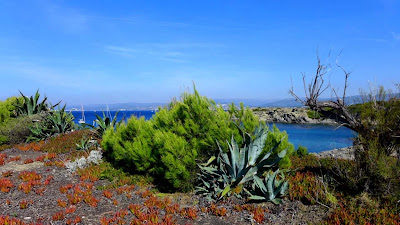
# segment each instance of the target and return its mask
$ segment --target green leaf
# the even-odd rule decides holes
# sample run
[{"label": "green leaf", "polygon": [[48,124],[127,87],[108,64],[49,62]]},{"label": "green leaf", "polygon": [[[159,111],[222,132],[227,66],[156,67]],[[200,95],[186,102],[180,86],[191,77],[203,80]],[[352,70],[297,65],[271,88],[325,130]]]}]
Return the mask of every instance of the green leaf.
[{"label": "green leaf", "polygon": [[230,185],[227,185],[224,189],[220,197],[220,199],[224,197],[230,190],[231,186],[230,188]]}]

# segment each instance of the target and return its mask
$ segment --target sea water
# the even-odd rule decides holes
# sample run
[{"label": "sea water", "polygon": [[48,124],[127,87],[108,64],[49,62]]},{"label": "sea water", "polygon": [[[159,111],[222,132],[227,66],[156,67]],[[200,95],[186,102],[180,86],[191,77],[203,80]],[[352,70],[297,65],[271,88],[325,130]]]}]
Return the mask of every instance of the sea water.
[{"label": "sea water", "polygon": [[[289,137],[289,141],[294,144],[296,150],[299,145],[307,147],[310,152],[318,152],[351,146],[352,144],[352,139],[357,135],[349,129],[344,127],[340,127],[329,125],[300,124],[289,124],[277,123],[276,125],[281,131],[285,130]],[[120,111],[117,116],[118,121],[124,118],[126,119],[132,116],[143,117],[147,120],[151,118],[155,113],[154,111]],[[103,115],[101,111],[93,112],[95,111],[85,111],[85,119],[87,124],[93,124],[93,121],[97,119],[95,114],[102,116]],[[77,124],[82,117],[82,113],[79,111],[71,111],[75,118],[74,122]],[[111,111],[112,118],[115,115],[116,111]],[[272,128],[272,124],[268,125]]]}]

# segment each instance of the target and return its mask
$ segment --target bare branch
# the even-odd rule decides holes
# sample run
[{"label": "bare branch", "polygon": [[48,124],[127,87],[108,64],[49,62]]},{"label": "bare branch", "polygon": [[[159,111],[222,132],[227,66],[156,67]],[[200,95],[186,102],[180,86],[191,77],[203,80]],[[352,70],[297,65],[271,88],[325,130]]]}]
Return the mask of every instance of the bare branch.
[{"label": "bare branch", "polygon": [[336,119],[340,123],[344,126],[349,128],[357,132],[362,126],[361,122],[354,115],[350,113],[346,105],[345,99],[346,97],[346,92],[349,85],[348,82],[348,78],[351,73],[347,71],[341,66],[337,62],[336,65],[341,68],[345,75],[345,84],[342,98],[339,98],[337,91],[334,89],[332,89],[332,93],[336,96],[336,101],[317,101],[322,94],[326,90],[331,87],[330,83],[325,84],[325,76],[330,69],[329,65],[322,64],[319,55],[317,51],[317,68],[314,76],[308,84],[306,84],[306,77],[303,73],[303,84],[306,97],[305,101],[299,99],[299,97],[294,93],[293,88],[293,84],[291,89],[290,94],[295,97],[297,101],[307,106],[312,110],[320,112],[323,116]]}]

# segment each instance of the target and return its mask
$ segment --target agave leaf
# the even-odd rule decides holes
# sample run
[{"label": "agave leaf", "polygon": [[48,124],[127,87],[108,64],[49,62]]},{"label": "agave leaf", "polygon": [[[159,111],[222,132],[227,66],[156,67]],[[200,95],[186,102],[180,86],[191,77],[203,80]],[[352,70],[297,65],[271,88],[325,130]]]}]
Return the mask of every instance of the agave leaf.
[{"label": "agave leaf", "polygon": [[281,158],[285,157],[285,156],[287,152],[287,149],[289,148],[287,148],[282,151],[278,153],[278,157]]},{"label": "agave leaf", "polygon": [[205,181],[204,179],[201,179],[204,185],[208,188],[210,188],[210,183]]},{"label": "agave leaf", "polygon": [[239,183],[239,184],[243,184],[248,181],[252,180],[255,174],[257,174],[257,169],[258,171],[257,167],[251,167],[244,176]]},{"label": "agave leaf", "polygon": [[249,160],[248,164],[252,166],[254,166],[256,161],[259,157],[262,151],[265,144],[265,142],[267,138],[267,132],[263,129],[259,132],[258,133],[256,139],[250,144],[249,149]]},{"label": "agave leaf", "polygon": [[277,205],[282,203],[283,202],[282,199],[278,198],[274,198],[276,199],[273,199],[270,201]]},{"label": "agave leaf", "polygon": [[111,125],[113,128],[116,124],[117,118],[117,116],[120,111],[119,109],[115,114],[113,119],[111,123]]},{"label": "agave leaf", "polygon": [[238,170],[239,172],[243,170],[247,163],[246,158],[246,152],[247,154],[246,148],[242,148],[241,150],[240,148],[239,155],[238,166]]},{"label": "agave leaf", "polygon": [[[239,157],[236,153],[234,147],[235,149],[235,145],[232,140],[232,145],[228,143],[229,148],[231,156],[231,161],[229,166],[233,169],[232,170],[230,173],[234,176],[232,177],[236,177],[237,173],[236,173],[238,158]],[[232,138],[233,140],[233,137]]]},{"label": "agave leaf", "polygon": [[215,175],[220,175],[216,172],[218,172],[218,169],[211,167],[204,167],[200,166],[200,169],[205,172]]},{"label": "agave leaf", "polygon": [[209,166],[212,162],[214,162],[216,158],[217,157],[213,156],[205,163],[199,165],[205,166]]},{"label": "agave leaf", "polygon": [[285,195],[286,191],[288,187],[288,183],[287,181],[283,182],[284,181],[280,182],[280,183],[276,189],[276,191],[274,193],[275,196],[281,196]]},{"label": "agave leaf", "polygon": [[268,191],[264,184],[262,179],[257,176],[254,176],[254,179],[255,183],[260,189],[264,195],[266,195]]},{"label": "agave leaf", "polygon": [[263,196],[253,195],[252,195],[248,198],[251,200],[255,200],[262,201],[267,199]]},{"label": "agave leaf", "polygon": [[274,184],[276,177],[277,174],[279,170],[280,169],[276,170],[273,174],[268,176],[267,183],[267,187],[270,201],[271,200],[275,198],[274,191],[275,187]]},{"label": "agave leaf", "polygon": [[220,199],[224,197],[230,190],[231,189],[230,185],[227,185],[222,192],[221,196],[220,194]]}]

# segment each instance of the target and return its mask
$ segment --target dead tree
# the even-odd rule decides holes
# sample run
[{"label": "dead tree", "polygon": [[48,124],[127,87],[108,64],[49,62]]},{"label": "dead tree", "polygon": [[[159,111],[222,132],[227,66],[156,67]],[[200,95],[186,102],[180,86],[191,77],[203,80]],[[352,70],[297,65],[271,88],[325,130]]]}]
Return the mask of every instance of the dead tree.
[{"label": "dead tree", "polygon": [[346,71],[344,68],[337,64],[336,64],[343,72],[345,76],[345,81],[343,93],[340,98],[337,93],[333,88],[332,90],[336,98],[329,101],[319,101],[319,98],[323,92],[330,88],[330,84],[325,82],[325,78],[329,70],[330,66],[323,64],[318,56],[318,63],[316,72],[312,80],[308,85],[306,82],[306,77],[303,73],[303,81],[305,96],[305,100],[301,99],[298,95],[296,95],[293,88],[293,83],[289,92],[295,99],[303,105],[308,107],[312,110],[316,111],[323,115],[324,117],[334,119],[343,126],[344,126],[356,132],[360,132],[363,127],[361,121],[354,115],[350,112],[345,100],[346,100],[346,91],[348,87],[348,77],[350,76],[350,72]]},{"label": "dead tree", "polygon": [[[297,101],[315,111],[319,112],[324,117],[334,119],[342,126],[344,126],[358,133],[362,137],[367,140],[377,137],[379,141],[379,144],[387,155],[391,155],[395,151],[400,160],[400,114],[398,114],[400,110],[400,85],[396,85],[399,89],[398,93],[394,93],[389,89],[388,97],[383,87],[378,88],[374,87],[370,87],[369,93],[361,93],[361,104],[367,103],[371,104],[371,108],[376,114],[380,114],[384,118],[383,121],[377,121],[373,118],[362,118],[354,112],[351,112],[349,107],[346,103],[346,93],[348,86],[348,79],[351,73],[346,70],[341,66],[336,63],[336,66],[341,69],[344,75],[344,86],[342,95],[340,97],[335,89],[331,89],[335,97],[327,101],[320,101],[319,99],[322,93],[330,87],[330,83],[325,80],[327,74],[331,66],[323,64],[318,56],[318,63],[316,72],[311,81],[307,84],[305,74],[303,74],[303,81],[305,96],[304,100],[294,93],[293,84],[289,92]],[[368,144],[361,142],[358,137],[357,143],[362,145],[364,150],[368,150]],[[387,121],[392,120],[392,123]],[[397,118],[392,117],[397,116]]]}]

